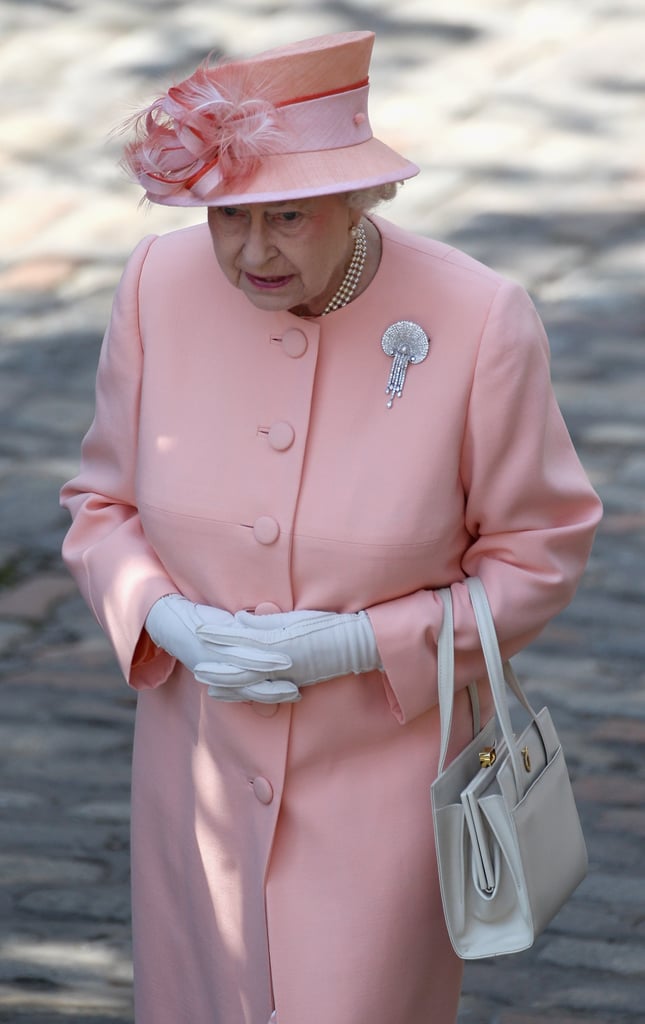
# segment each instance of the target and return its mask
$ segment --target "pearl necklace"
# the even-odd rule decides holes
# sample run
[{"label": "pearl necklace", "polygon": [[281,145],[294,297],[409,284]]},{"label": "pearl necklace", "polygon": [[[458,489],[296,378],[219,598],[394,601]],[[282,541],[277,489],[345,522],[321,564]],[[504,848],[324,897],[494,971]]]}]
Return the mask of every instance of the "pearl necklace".
[{"label": "pearl necklace", "polygon": [[355,244],[352,258],[343,280],[339,288],[320,315],[324,316],[348,304],[354,295],[360,281],[365,265],[367,253],[367,237],[363,225],[359,224],[354,230],[355,236]]}]

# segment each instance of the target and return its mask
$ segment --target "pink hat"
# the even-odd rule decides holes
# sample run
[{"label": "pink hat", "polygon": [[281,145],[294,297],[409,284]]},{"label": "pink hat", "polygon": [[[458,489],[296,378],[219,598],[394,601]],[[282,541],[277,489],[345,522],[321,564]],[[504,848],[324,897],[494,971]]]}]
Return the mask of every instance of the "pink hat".
[{"label": "pink hat", "polygon": [[374,40],[373,32],[363,31],[322,36],[264,52],[250,59],[210,66],[205,62],[187,79],[172,88],[135,117],[136,136],[125,149],[124,164],[144,188],[149,201],[172,206],[209,206],[236,203],[268,202],[349,191],[400,181],[418,173],[418,167],[372,136],[367,107],[369,63]]}]

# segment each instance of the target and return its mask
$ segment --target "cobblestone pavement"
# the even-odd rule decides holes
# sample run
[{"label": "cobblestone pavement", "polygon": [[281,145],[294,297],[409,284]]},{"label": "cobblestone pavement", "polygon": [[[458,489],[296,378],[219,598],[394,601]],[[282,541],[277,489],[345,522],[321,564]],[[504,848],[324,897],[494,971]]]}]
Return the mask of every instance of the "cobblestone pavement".
[{"label": "cobblestone pavement", "polygon": [[242,53],[316,33],[369,26],[377,31],[371,112],[378,131],[423,166],[422,176],[407,185],[389,215],[400,223],[451,241],[526,283],[538,303],[552,339],[554,379],[570,429],[607,509],[590,567],[576,601],[517,662],[533,699],[548,698],[563,736],[588,839],[591,867],[588,878],[534,949],[519,956],[467,966],[460,1024],[583,1024],[645,1021],[645,622],[645,420],[643,134],[645,107],[645,4],[640,0],[476,0],[318,3],[271,0],[5,0],[0,5],[0,232],[1,337],[0,342],[0,701],[0,1020],[14,1024],[127,1024],[131,1018],[128,901],[128,781],[134,697],[121,681],[108,649],[60,564],[58,551],[67,520],[57,507],[57,488],[75,471],[80,437],[90,421],[97,349],[120,268],[139,236],[190,222],[185,212],[138,209],[138,194],[115,169],[119,140],[105,138],[122,117],[171,77],[189,71],[207,50]]}]

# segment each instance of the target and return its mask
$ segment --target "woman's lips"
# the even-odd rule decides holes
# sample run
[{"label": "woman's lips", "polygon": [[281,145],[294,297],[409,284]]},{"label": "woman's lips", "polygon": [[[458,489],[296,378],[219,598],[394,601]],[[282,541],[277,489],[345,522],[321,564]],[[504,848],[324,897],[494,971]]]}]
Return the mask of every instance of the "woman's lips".
[{"label": "woman's lips", "polygon": [[293,275],[278,276],[258,277],[245,271],[245,276],[253,287],[263,290],[274,290],[285,286],[292,280]]}]

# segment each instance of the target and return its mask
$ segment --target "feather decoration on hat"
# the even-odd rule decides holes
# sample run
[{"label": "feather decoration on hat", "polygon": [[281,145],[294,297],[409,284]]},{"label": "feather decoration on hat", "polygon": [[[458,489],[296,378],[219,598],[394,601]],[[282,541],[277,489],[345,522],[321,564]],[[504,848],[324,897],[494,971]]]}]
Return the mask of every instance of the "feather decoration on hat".
[{"label": "feather decoration on hat", "polygon": [[280,111],[258,93],[257,85],[252,89],[246,72],[237,70],[234,65],[225,66],[226,85],[216,80],[206,61],[186,80],[170,88],[167,93],[133,116],[126,127],[134,127],[135,139],[125,146],[123,165],[149,193],[159,196],[177,195],[187,188],[205,197],[230,178],[250,175],[261,157],[284,149],[285,132],[280,123]]}]

